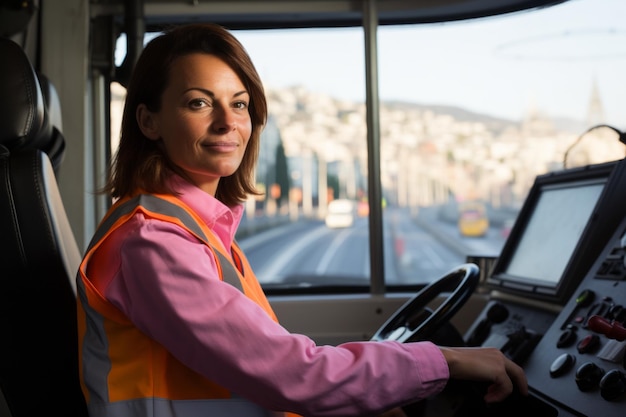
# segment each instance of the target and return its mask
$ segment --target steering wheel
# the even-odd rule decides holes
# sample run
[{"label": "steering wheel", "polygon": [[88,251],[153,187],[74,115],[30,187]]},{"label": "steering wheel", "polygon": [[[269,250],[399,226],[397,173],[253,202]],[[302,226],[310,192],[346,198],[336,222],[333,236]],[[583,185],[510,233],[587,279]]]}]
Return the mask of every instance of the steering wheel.
[{"label": "steering wheel", "polygon": [[[372,338],[373,341],[394,340],[404,343],[411,341],[428,340],[443,326],[447,323],[466,302],[474,291],[479,281],[479,269],[477,265],[470,263],[459,266],[437,280],[431,283],[422,289],[391,316],[379,329]],[[425,307],[442,293],[451,292],[445,300],[433,311]]]}]

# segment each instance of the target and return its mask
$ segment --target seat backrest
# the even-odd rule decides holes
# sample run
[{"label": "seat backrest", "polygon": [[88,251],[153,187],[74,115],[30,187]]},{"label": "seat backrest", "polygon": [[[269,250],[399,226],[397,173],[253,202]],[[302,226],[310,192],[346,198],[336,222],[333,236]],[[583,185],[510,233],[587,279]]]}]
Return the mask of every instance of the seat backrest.
[{"label": "seat backrest", "polygon": [[0,390],[12,417],[26,417],[48,415],[54,412],[62,415],[83,417],[87,415],[78,377],[76,299],[75,276],[81,256],[69,223],[57,185],[53,160],[60,163],[65,145],[63,136],[50,115],[54,113],[47,107],[55,104],[44,96],[39,79],[22,48],[10,39],[0,37],[0,182]]}]

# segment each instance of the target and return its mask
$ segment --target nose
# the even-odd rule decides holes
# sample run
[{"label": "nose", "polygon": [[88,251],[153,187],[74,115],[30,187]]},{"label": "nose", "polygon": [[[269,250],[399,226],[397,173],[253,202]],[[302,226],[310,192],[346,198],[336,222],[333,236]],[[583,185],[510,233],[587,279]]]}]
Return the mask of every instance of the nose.
[{"label": "nose", "polygon": [[236,125],[236,117],[233,109],[227,106],[217,106],[213,112],[214,118],[212,125],[213,130],[219,133],[224,133],[229,132],[235,129]]}]

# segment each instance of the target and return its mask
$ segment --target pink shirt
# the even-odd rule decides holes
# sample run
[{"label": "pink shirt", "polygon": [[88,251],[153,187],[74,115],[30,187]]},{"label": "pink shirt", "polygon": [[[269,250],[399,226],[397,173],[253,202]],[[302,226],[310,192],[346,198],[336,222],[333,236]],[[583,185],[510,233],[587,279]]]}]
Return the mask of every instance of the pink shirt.
[{"label": "pink shirt", "polygon": [[[286,410],[306,415],[326,416],[374,414],[386,409],[428,397],[441,391],[449,378],[448,366],[440,350],[433,343],[361,342],[344,343],[338,346],[318,346],[307,336],[290,333],[270,318],[260,307],[231,285],[219,280],[214,258],[207,247],[185,230],[171,223],[147,218],[138,213],[112,234],[108,243],[119,250],[100,274],[104,279],[98,283],[99,290],[141,330],[159,342],[186,365],[239,395],[272,410]],[[176,176],[173,181],[183,201],[195,210],[225,245],[229,249],[242,215],[242,207],[228,208],[213,197]]]}]

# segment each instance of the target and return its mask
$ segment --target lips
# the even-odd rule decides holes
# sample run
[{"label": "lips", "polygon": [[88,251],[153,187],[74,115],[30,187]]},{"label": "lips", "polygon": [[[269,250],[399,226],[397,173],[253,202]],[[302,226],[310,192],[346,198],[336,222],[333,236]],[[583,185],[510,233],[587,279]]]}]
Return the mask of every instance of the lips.
[{"label": "lips", "polygon": [[215,142],[202,144],[202,147],[217,151],[226,152],[230,152],[234,150],[240,146],[237,142],[223,141],[218,141],[220,142]]}]

